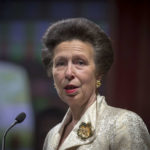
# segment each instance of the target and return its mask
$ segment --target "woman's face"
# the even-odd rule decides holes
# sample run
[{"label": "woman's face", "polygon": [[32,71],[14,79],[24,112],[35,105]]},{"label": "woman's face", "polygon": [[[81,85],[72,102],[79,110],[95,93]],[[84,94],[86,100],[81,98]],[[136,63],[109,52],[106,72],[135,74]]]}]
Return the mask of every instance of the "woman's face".
[{"label": "woman's face", "polygon": [[53,65],[53,67],[52,72],[56,89],[61,99],[71,107],[78,106],[76,107],[80,107],[85,104],[89,103],[96,94],[96,84],[95,69],[96,69],[94,61],[94,50],[91,44],[87,42],[83,42],[79,40],[74,40],[70,41],[66,41],[59,44],[58,44],[54,50]]}]

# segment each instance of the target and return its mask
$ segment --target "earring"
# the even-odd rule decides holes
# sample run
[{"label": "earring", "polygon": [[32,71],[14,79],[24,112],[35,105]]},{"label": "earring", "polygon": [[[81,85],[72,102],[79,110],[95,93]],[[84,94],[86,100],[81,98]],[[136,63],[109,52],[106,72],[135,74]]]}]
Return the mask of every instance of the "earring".
[{"label": "earring", "polygon": [[101,85],[101,82],[102,81],[98,80],[96,82],[96,86],[98,89]]}]

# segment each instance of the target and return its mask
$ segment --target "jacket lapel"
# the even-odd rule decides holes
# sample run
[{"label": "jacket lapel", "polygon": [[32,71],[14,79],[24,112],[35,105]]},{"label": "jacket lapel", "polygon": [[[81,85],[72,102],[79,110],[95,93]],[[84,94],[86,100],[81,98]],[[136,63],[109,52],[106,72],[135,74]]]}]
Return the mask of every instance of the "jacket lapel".
[{"label": "jacket lapel", "polygon": [[[81,118],[79,122],[78,122],[60,147],[59,150],[76,150],[77,148],[77,147],[91,143],[96,139],[96,134],[98,129],[97,125],[97,121],[99,121],[98,116],[98,114],[102,114],[104,107],[105,101],[103,96],[98,95],[97,97],[97,101],[94,102],[87,110]],[[53,129],[49,137],[48,135],[45,144],[48,147],[43,150],[56,150],[59,144],[65,125],[70,121],[71,117],[71,113],[70,109],[69,109],[64,118],[62,122]],[[80,129],[82,124],[84,124],[86,125],[90,123],[91,125],[90,124],[91,131],[94,133],[90,136],[87,136],[85,139],[81,137],[82,134],[78,134],[79,129]],[[88,130],[83,130],[83,131],[87,131]],[[89,128],[90,127],[86,128],[89,129]],[[82,130],[81,132],[82,133]]]},{"label": "jacket lapel", "polygon": [[[59,150],[73,150],[82,145],[87,145],[85,144],[91,143],[95,140],[96,136],[97,115],[101,109],[101,104],[103,101],[104,97],[99,95],[97,97],[97,101],[94,102],[87,110],[81,118],[79,122],[78,122],[60,147]],[[70,109],[69,109],[64,118],[62,122],[59,126],[55,131],[53,136],[50,143],[53,143],[52,148],[52,150],[54,149],[56,150],[58,146],[59,142],[63,132],[65,125],[70,121],[71,117],[71,113]],[[82,139],[81,136],[78,135],[78,130],[79,132],[80,127],[83,123],[86,124],[90,123],[91,125],[91,130],[93,133],[92,135],[85,139]]]},{"label": "jacket lapel", "polygon": [[[75,126],[68,136],[65,140],[63,144],[61,145],[60,150],[70,149],[71,148],[80,146],[86,144],[90,143],[94,140],[96,136],[95,137],[96,121],[96,102],[94,102],[88,109],[85,113],[81,118],[80,120]],[[85,132],[87,131],[91,132],[91,136],[87,136],[85,139],[81,137],[86,137],[84,136],[84,130]],[[80,129],[81,133],[80,136],[78,133]],[[82,129],[82,124],[83,125],[86,125],[84,126],[83,127]],[[83,132],[83,136],[82,135]],[[86,136],[86,132],[85,134]]]}]

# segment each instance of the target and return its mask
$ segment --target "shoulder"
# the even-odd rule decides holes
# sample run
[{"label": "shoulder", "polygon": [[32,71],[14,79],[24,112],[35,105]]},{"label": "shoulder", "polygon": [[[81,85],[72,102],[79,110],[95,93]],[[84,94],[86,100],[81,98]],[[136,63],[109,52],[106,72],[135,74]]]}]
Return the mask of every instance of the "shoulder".
[{"label": "shoulder", "polygon": [[139,132],[146,133],[144,132],[148,133],[147,127],[146,126],[144,122],[140,116],[134,112],[124,109],[110,106],[105,103],[103,107],[103,112],[102,110],[99,114],[99,118],[100,118],[104,121],[102,121],[105,126],[109,126],[107,127],[111,130],[113,129],[112,133],[113,132],[115,132],[117,130],[121,129],[128,130],[128,132],[131,131],[131,133],[134,132],[141,131]]},{"label": "shoulder", "polygon": [[129,149],[145,149],[147,150],[150,145],[150,136],[146,126],[144,122],[141,117],[137,114],[131,111],[124,109],[117,108],[109,106],[108,105],[108,109],[112,110],[114,116],[109,115],[113,118],[114,118],[113,135],[112,141],[111,141],[115,147],[115,149],[119,146],[128,148]]},{"label": "shoulder", "polygon": [[109,105],[108,106],[106,102],[105,104],[104,111],[103,110],[103,115],[110,116],[108,117],[114,119],[118,122],[123,122],[123,123],[127,122],[125,123],[130,122],[139,122],[143,124],[143,121],[141,117],[137,114],[136,113],[129,110],[115,107],[113,107]]},{"label": "shoulder", "polygon": [[111,131],[112,127],[114,131],[115,128],[121,128],[121,127],[125,128],[129,128],[131,130],[137,128],[141,130],[147,131],[148,132],[145,124],[141,117],[137,114],[131,111],[125,109],[114,107],[111,106],[107,104],[104,97],[100,96],[98,98],[100,102],[100,98],[101,100],[100,106],[99,104],[97,111],[98,109],[98,117],[100,121],[97,123],[99,123],[105,127],[107,126]]},{"label": "shoulder", "polygon": [[120,124],[126,125],[132,127],[130,126],[136,127],[134,126],[141,127],[145,127],[145,124],[141,117],[137,114],[136,113],[125,109],[117,108],[109,106],[109,109],[113,111],[111,112],[114,112],[115,115],[113,116],[116,117],[116,126],[122,125]]},{"label": "shoulder", "polygon": [[144,136],[150,140],[150,136],[147,128],[143,120],[139,115],[134,112],[128,110],[124,110],[122,111],[124,112],[119,115],[117,120],[116,121],[116,130],[120,132],[120,131],[125,134],[126,132],[126,134],[130,134],[130,137],[135,138],[139,137],[143,137],[144,139]]},{"label": "shoulder", "polygon": [[106,118],[110,119],[112,118],[114,120],[118,120],[120,118],[124,118],[124,119],[129,117],[130,118],[140,118],[137,114],[131,111],[124,109],[115,107],[108,105],[106,101],[105,102],[105,97],[103,96],[98,96],[98,104],[99,102],[98,110],[97,108],[100,117],[105,116],[102,118],[108,119]]},{"label": "shoulder", "polygon": [[98,116],[101,116],[101,120],[99,122],[99,127],[100,129],[99,136],[102,132],[107,138],[107,139],[110,143],[111,148],[116,150],[119,149],[134,149],[139,150],[143,149],[144,150],[148,150],[150,147],[150,136],[146,126],[144,122],[141,117],[137,114],[131,111],[124,109],[113,107],[106,104],[105,103],[103,110],[103,112]]},{"label": "shoulder", "polygon": [[107,108],[112,119],[113,118],[115,121],[116,128],[119,128],[120,126],[129,127],[129,129],[133,129],[137,128],[146,130],[148,133],[146,126],[144,122],[140,116],[134,112],[124,109],[114,107],[108,106],[108,108]]}]

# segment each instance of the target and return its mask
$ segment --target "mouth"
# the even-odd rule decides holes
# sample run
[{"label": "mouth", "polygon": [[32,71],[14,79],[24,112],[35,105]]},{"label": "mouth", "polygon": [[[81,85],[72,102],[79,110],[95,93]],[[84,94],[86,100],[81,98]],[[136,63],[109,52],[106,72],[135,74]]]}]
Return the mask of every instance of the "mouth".
[{"label": "mouth", "polygon": [[73,85],[66,85],[65,88],[66,90],[70,90],[72,89],[79,88],[77,86]]},{"label": "mouth", "polygon": [[68,86],[64,86],[66,87],[64,88],[67,94],[74,94],[77,90],[78,87],[74,85],[66,85]]}]

